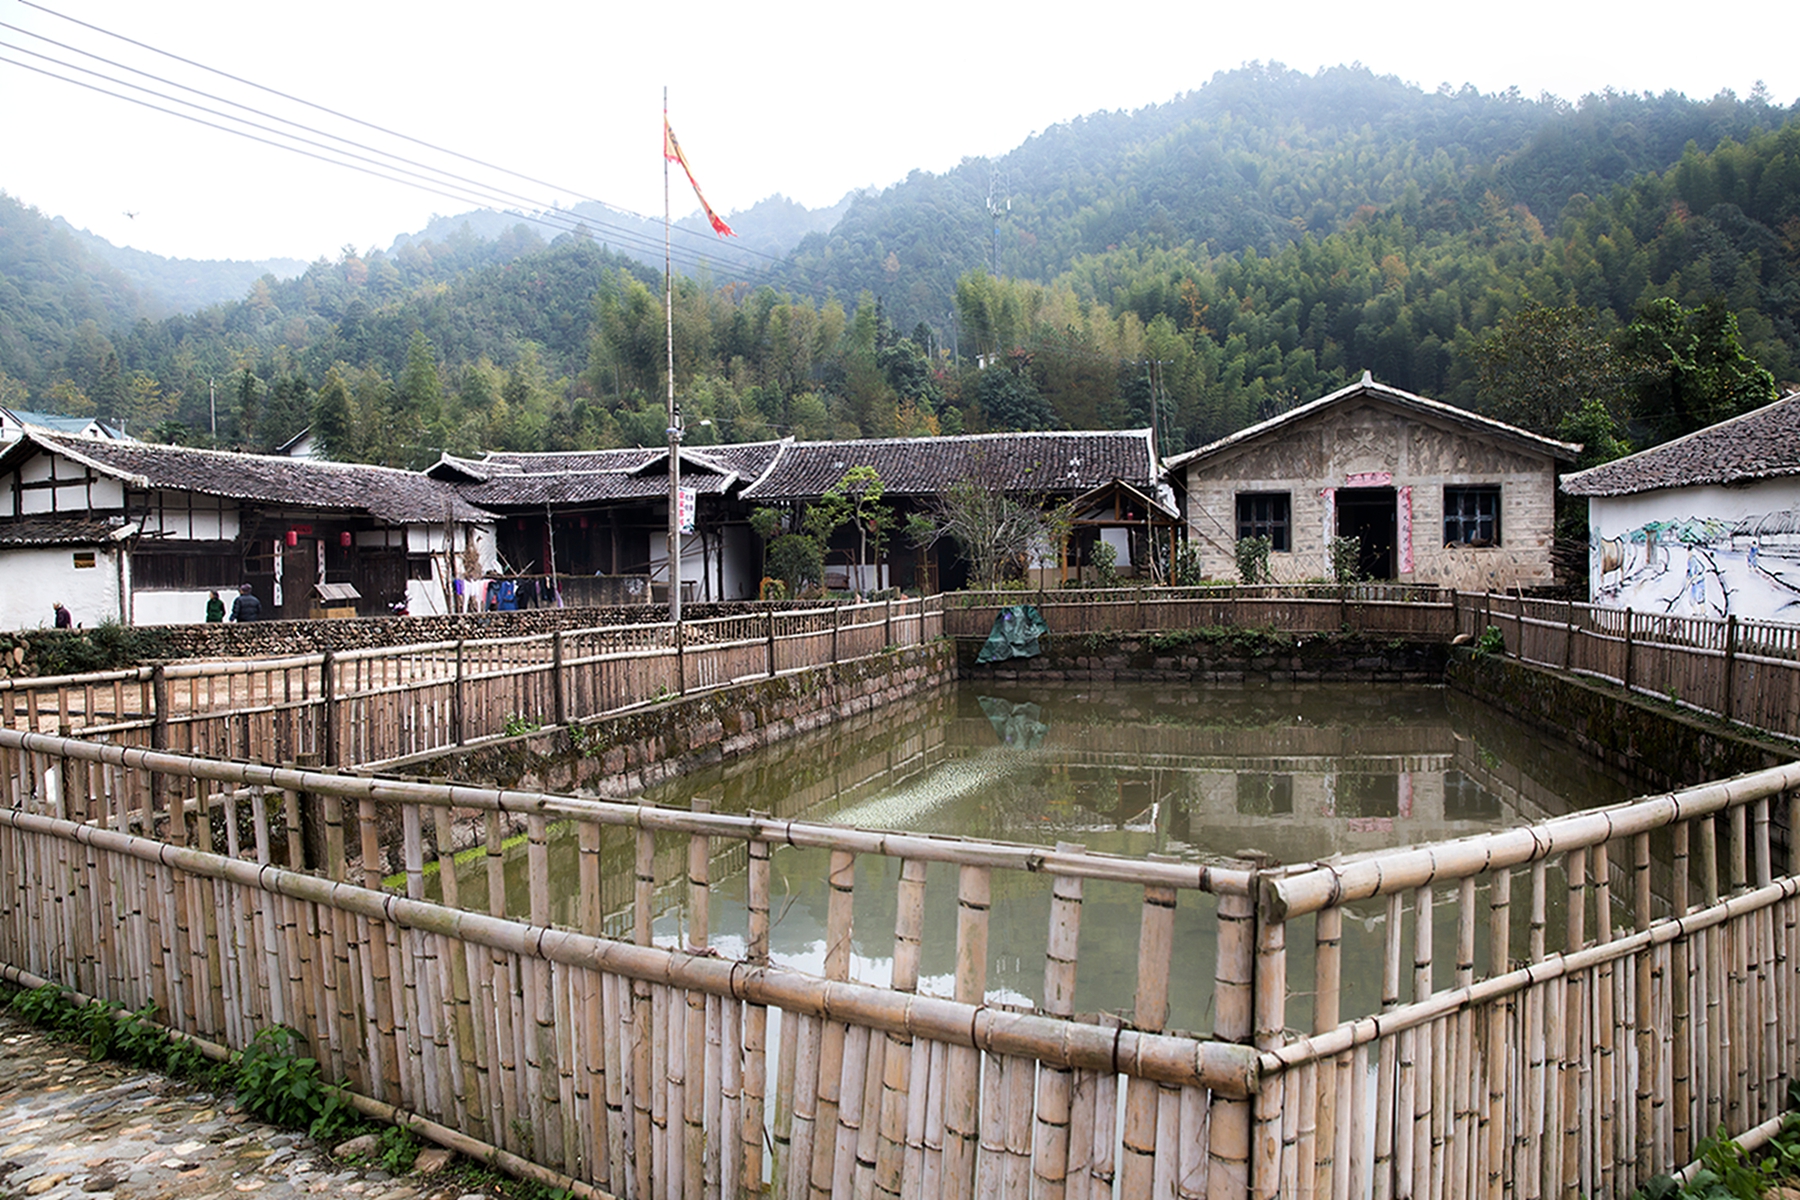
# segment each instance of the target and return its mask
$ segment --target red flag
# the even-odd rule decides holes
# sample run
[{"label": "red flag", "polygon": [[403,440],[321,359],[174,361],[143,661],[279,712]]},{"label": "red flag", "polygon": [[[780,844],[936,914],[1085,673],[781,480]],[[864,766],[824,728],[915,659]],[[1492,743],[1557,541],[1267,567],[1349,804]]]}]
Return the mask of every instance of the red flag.
[{"label": "red flag", "polygon": [[687,176],[712,227],[719,236],[736,236],[730,227],[711,207],[706,200],[682,151],[675,135],[665,115],[665,159],[679,163]]}]

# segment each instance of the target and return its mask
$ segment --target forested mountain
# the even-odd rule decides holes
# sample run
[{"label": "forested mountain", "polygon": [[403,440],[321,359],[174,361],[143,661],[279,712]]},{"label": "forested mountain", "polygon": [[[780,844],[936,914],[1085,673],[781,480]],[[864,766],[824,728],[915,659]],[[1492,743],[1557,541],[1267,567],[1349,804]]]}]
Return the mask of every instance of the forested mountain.
[{"label": "forested mountain", "polygon": [[[818,216],[777,197],[761,205],[766,248],[680,276],[674,317],[677,383],[692,441],[1157,424],[1167,452],[1198,445],[1371,371],[1385,383],[1498,413],[1552,433],[1570,411],[1585,412],[1587,441],[1621,428],[1642,439],[1748,404],[1795,375],[1800,331],[1800,119],[1761,98],[1597,95],[1574,105],[1465,91],[1429,94],[1352,67],[1311,75],[1249,67],[1151,110],[1096,115],[1038,134],[1011,154],[855,196],[830,232],[804,231]],[[155,320],[127,281],[69,244],[48,220],[0,196],[0,390],[42,408],[95,412],[163,437],[204,440],[209,387],[217,387],[221,443],[270,447],[310,423],[335,456],[420,465],[439,452],[659,443],[665,436],[661,262],[630,258],[617,214],[591,213],[570,232],[452,219],[377,252],[314,263],[295,279],[260,278],[242,299]]]},{"label": "forested mountain", "polygon": [[85,230],[75,230],[59,219],[57,223],[68,231],[93,257],[114,268],[130,282],[156,317],[193,311],[209,305],[241,299],[256,280],[266,275],[291,278],[306,269],[306,262],[292,259],[274,259],[255,261],[173,259],[128,247],[119,247]]}]

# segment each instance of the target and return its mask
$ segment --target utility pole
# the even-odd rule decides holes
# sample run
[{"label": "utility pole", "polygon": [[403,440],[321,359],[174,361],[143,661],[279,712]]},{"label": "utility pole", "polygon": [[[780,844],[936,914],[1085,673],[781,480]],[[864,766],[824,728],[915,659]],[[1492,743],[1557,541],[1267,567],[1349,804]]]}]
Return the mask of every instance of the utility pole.
[{"label": "utility pole", "polygon": [[[681,535],[679,509],[680,491],[679,453],[681,434],[680,414],[676,399],[673,366],[673,332],[672,315],[673,297],[671,240],[670,233],[671,214],[669,158],[665,146],[664,163],[665,185],[665,307],[669,476],[668,546],[670,587],[670,612],[672,624],[678,627],[681,620]],[[665,139],[668,135],[667,89],[665,85],[664,95]]]},{"label": "utility pole", "polygon": [[216,388],[215,381],[209,377],[209,398],[210,430],[213,447],[216,448],[217,442],[216,401]]}]

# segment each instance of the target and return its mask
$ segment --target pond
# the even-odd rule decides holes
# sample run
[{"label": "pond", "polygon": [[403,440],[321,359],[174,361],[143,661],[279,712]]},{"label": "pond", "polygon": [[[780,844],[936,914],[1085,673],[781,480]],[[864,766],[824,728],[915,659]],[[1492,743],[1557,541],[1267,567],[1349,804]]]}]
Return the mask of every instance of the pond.
[{"label": "pond", "polygon": [[[1470,835],[1625,799],[1644,789],[1504,715],[1441,687],[1387,684],[963,686],[872,713],[653,788],[644,801],[685,807],[701,797],[717,812],[762,811],[786,818],[1046,845],[1073,842],[1094,851],[1203,860],[1257,856],[1288,863]],[[1077,1010],[1129,1012],[1133,1001],[1142,888],[1089,881],[1083,896]],[[996,871],[990,932],[989,1001],[1031,1005],[1041,996],[1050,899],[1044,878]],[[781,847],[773,854],[772,956],[777,963],[816,973],[824,969],[828,852]],[[1212,898],[1184,893],[1177,909],[1176,953],[1171,964],[1171,1029],[1210,1030],[1216,918]],[[889,979],[898,864],[864,856],[856,875],[852,976],[877,985]],[[953,868],[933,866],[929,875],[921,991],[950,995],[955,956],[956,880]],[[1346,922],[1344,1014],[1378,1007],[1383,913],[1377,906]],[[745,885],[741,849],[713,866],[711,944],[728,957],[743,954]],[[574,924],[576,860],[572,836],[552,840],[553,920]],[[660,892],[654,930],[659,944],[678,945],[685,917],[684,888]],[[1289,937],[1291,987],[1304,994],[1311,973],[1310,950],[1296,929]],[[602,854],[607,873],[629,874],[629,835],[610,830]],[[528,911],[522,846],[506,864],[511,909]],[[1438,924],[1443,970],[1454,960],[1454,919]],[[485,894],[481,866],[471,863],[464,896]],[[1297,994],[1289,1023],[1309,1022],[1307,998]],[[629,937],[629,914],[610,917],[607,932]],[[629,899],[629,882],[607,892]]]}]

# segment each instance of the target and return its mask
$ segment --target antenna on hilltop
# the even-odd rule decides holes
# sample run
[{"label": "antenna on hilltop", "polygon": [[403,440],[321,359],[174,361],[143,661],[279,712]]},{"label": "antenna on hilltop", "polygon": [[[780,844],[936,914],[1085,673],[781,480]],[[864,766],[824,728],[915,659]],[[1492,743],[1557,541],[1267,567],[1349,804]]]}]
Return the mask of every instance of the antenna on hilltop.
[{"label": "antenna on hilltop", "polygon": [[990,270],[998,278],[999,272],[998,235],[1002,213],[1009,214],[1011,205],[1009,177],[1003,177],[998,167],[990,165],[990,185],[987,200],[987,207],[992,223],[991,257]]}]

